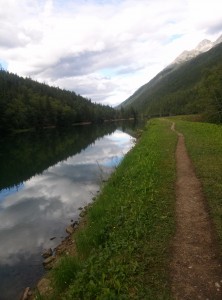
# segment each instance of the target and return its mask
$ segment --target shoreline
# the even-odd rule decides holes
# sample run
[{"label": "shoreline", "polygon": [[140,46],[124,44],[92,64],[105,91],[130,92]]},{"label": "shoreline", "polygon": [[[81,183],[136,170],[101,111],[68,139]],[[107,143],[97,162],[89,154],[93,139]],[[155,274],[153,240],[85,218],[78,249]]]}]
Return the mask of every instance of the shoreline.
[{"label": "shoreline", "polygon": [[[76,236],[78,251],[76,266],[80,269],[74,269],[74,273],[70,273],[70,269],[62,264],[56,268],[56,274],[48,272],[37,284],[37,289],[49,300],[52,295],[56,299],[63,297],[69,299],[82,299],[86,296],[95,299],[97,294],[103,297],[127,294],[128,299],[141,295],[140,299],[149,292],[154,300],[161,290],[165,294],[169,293],[168,281],[165,271],[166,263],[168,256],[166,250],[169,238],[172,233],[172,214],[168,212],[173,200],[172,191],[170,184],[174,177],[172,151],[165,152],[163,145],[167,142],[170,149],[174,149],[175,139],[174,134],[168,129],[168,123],[154,121],[145,128],[135,147],[130,150],[104,186],[90,209],[80,223],[77,230],[71,235],[71,239],[67,238],[60,247],[69,254],[76,253],[76,246],[72,239]],[[158,176],[165,171],[166,163],[170,168],[166,177]],[[33,295],[23,300],[37,299]],[[55,289],[50,288],[50,279],[52,279],[52,284]],[[147,280],[152,282],[152,288],[147,284]],[[162,223],[155,224],[160,219]],[[81,235],[77,234],[81,228]],[[92,290],[92,277],[94,287]],[[152,193],[158,189],[158,193]],[[52,265],[57,266],[57,262]],[[146,236],[146,239],[140,238]],[[157,241],[161,241],[160,245]]]},{"label": "shoreline", "polygon": [[[76,213],[73,221],[71,216],[67,223],[62,225],[62,229],[68,233],[66,236],[62,234],[63,238],[62,240],[57,240],[55,245],[49,245],[50,249],[40,249],[38,256],[42,255],[46,255],[45,259],[40,257],[40,264],[39,262],[40,268],[43,263],[44,269],[44,274],[33,283],[30,288],[27,286],[23,286],[18,295],[19,299],[35,299],[31,296],[37,288],[40,292],[46,289],[45,285],[46,281],[48,286],[48,270],[53,269],[57,265],[57,261],[63,256],[71,253],[74,257],[76,254],[76,248],[74,240],[74,237],[77,232],[85,226],[86,222],[86,215],[88,209],[99,196],[103,187],[104,183],[108,181],[104,178],[99,185],[97,190],[95,190],[96,192],[89,197],[89,204],[81,208],[76,209]],[[132,142],[131,144],[132,148],[134,145]],[[47,255],[47,251],[49,254]],[[115,169],[112,170],[115,171]]]},{"label": "shoreline", "polygon": [[[77,248],[75,240],[75,235],[86,226],[87,222],[87,211],[93,204],[97,197],[93,197],[91,202],[82,209],[81,210],[78,220],[73,222],[65,227],[65,231],[66,231],[68,235],[53,249],[45,249],[42,254],[40,254],[43,260],[42,261],[45,270],[45,274],[37,281],[34,288],[25,287],[22,293],[19,298],[19,300],[32,300],[36,299],[36,294],[38,293],[45,296],[49,295],[53,292],[53,288],[51,286],[51,281],[49,277],[51,270],[55,268],[58,264],[61,258],[65,256],[70,256],[74,257],[77,256]],[[44,255],[50,250],[50,254],[44,259]]]}]

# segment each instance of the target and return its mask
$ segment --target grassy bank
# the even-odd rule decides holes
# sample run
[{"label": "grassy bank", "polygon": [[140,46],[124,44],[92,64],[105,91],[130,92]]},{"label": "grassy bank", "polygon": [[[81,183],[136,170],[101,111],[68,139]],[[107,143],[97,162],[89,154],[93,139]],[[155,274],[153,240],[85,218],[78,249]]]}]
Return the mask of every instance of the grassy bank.
[{"label": "grassy bank", "polygon": [[222,207],[221,203],[222,197],[221,195],[222,189],[222,126],[213,124],[181,121],[180,118],[175,118],[176,124],[176,129],[184,134],[186,142],[187,149],[194,165],[196,173],[202,183],[204,192],[211,217],[215,225],[219,239],[220,245],[222,250]]},{"label": "grassy bank", "polygon": [[[59,266],[50,273],[54,290],[51,299],[61,299],[65,300],[82,299],[171,299],[169,275],[170,243],[175,231],[175,217],[174,213],[175,195],[174,186],[176,177],[175,170],[175,152],[177,137],[175,133],[170,130],[171,122],[175,121],[177,130],[184,134],[188,151],[198,176],[202,182],[207,204],[222,247],[222,210],[221,201],[222,175],[221,171],[222,161],[222,126],[204,123],[198,123],[196,116],[185,121],[188,117],[153,120],[146,126],[138,143],[126,156],[121,164],[103,188],[102,192],[94,204],[89,209],[87,215],[87,225],[75,237],[78,253],[76,257],[64,257]],[[38,299],[50,299],[49,295],[45,298],[39,296]]]},{"label": "grassy bank", "polygon": [[175,165],[174,154],[177,137],[170,129],[170,121],[153,120],[145,128],[141,138],[135,147],[126,156],[121,164],[104,187],[102,192],[92,207],[88,210],[87,219],[88,225],[75,237],[78,251],[78,255],[75,259],[67,257],[62,260],[61,265],[53,271],[54,294],[51,299],[171,299],[168,269],[168,264],[170,249],[169,242],[175,230],[174,215],[174,195]]}]

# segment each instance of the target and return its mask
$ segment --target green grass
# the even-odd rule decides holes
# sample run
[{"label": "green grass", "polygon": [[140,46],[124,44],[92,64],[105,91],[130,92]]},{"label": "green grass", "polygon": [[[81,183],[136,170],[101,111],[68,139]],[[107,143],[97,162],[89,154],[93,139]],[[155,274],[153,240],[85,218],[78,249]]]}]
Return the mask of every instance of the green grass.
[{"label": "green grass", "polygon": [[209,209],[210,215],[215,225],[221,248],[222,250],[222,126],[213,124],[181,121],[181,120],[175,117],[176,125],[176,129],[184,134],[187,148],[190,157],[194,165],[197,176],[201,181]]},{"label": "green grass", "polygon": [[75,257],[70,256],[66,256],[60,259],[59,266],[54,268],[52,271],[52,275],[54,288],[55,290],[56,288],[57,292],[61,292],[65,290],[76,277],[77,274],[81,268],[81,261],[79,260]]},{"label": "green grass", "polygon": [[177,137],[170,129],[170,121],[152,120],[146,127],[138,143],[126,156],[121,164],[105,185],[100,195],[93,205],[88,209],[87,218],[87,226],[75,236],[78,250],[78,256],[74,263],[74,272],[64,260],[52,273],[52,278],[54,289],[54,299],[167,299],[171,299],[168,268],[170,253],[170,241],[175,231],[174,212],[174,201],[175,164],[174,155]]}]

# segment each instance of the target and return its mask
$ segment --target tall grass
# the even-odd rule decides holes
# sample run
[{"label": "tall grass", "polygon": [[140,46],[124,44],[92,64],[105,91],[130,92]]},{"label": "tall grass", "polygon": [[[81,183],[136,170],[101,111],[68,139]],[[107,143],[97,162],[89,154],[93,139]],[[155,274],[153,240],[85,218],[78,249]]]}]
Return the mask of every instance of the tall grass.
[{"label": "tall grass", "polygon": [[51,275],[52,275],[54,288],[57,292],[61,292],[67,288],[70,284],[76,277],[78,273],[81,269],[81,261],[79,260],[75,257],[70,256],[66,256],[60,259],[59,266],[54,268]]}]

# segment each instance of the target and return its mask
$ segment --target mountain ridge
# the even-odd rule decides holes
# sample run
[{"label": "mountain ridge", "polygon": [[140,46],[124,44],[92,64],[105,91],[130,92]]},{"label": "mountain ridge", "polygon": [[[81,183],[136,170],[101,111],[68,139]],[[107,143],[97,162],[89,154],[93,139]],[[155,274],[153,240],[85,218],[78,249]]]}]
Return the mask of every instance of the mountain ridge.
[{"label": "mountain ridge", "polygon": [[222,35],[221,35],[213,42],[208,39],[204,39],[200,42],[197,45],[194,49],[190,50],[185,50],[169,65],[174,64],[179,64],[191,59],[199,55],[200,54],[208,51],[218,44],[222,42]]},{"label": "mountain ridge", "polygon": [[[222,36],[220,36],[214,43],[213,47],[182,63],[169,65],[148,82],[135,91],[131,96],[119,105],[119,107],[126,108],[132,107],[139,113],[147,115],[176,114],[193,113],[200,113],[212,108],[216,109],[216,103],[212,104],[214,96],[212,91],[214,86],[208,87],[210,81],[215,84],[216,93],[222,98],[222,88],[221,84],[222,70]],[[207,49],[208,41],[203,41],[198,44],[199,48],[203,48]],[[205,95],[200,95],[204,89]],[[211,100],[204,99],[208,96]],[[202,98],[206,101],[203,104]],[[222,111],[222,102],[220,111]],[[218,114],[218,112],[214,112],[214,114]]]}]

